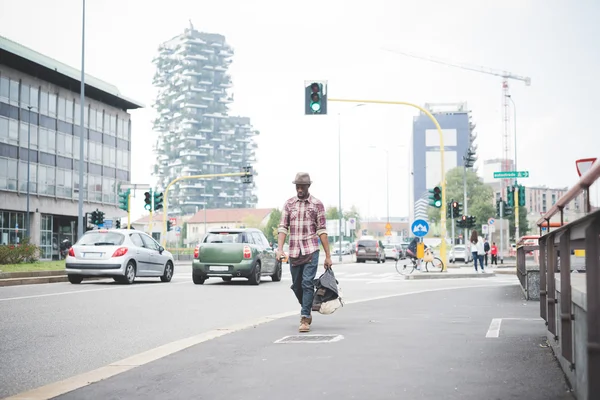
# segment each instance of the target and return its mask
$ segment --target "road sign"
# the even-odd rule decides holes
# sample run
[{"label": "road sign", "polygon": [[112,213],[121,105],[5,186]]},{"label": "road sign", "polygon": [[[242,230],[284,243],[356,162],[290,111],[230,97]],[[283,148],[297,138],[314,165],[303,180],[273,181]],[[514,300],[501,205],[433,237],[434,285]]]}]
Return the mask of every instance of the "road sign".
[{"label": "road sign", "polygon": [[388,231],[392,229],[392,227],[391,223],[387,222],[389,223],[386,223],[385,227]]},{"label": "road sign", "polygon": [[104,220],[104,223],[103,224],[105,228],[110,229],[113,227],[113,220]]},{"label": "road sign", "polygon": [[489,225],[485,224],[482,224],[482,234],[487,234],[490,232],[488,231]]},{"label": "road sign", "polygon": [[354,218],[350,218],[348,221],[349,225],[349,229],[355,230],[356,228],[356,219]]},{"label": "road sign", "polygon": [[426,236],[429,231],[429,226],[426,220],[419,219],[415,220],[411,226],[411,231],[414,235],[418,237],[422,237]]},{"label": "road sign", "polygon": [[176,218],[169,218],[170,221],[172,226],[176,226],[177,225],[177,221]]},{"label": "road sign", "polygon": [[177,232],[177,233],[181,232],[181,227],[178,226],[174,228],[175,232]]},{"label": "road sign", "polygon": [[507,171],[503,172],[494,172],[494,178],[500,179],[513,178],[528,178],[529,176],[529,171]]},{"label": "road sign", "polygon": [[496,230],[496,229],[495,225],[489,225],[489,231],[490,233],[494,233]]},{"label": "road sign", "polygon": [[488,225],[493,225],[495,223],[495,219],[493,218],[489,218],[488,221]]}]

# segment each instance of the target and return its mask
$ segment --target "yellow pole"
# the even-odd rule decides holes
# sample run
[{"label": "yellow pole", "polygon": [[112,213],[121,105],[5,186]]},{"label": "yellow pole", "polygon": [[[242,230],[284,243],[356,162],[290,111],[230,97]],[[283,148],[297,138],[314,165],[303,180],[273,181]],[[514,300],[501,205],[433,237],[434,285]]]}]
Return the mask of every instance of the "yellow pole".
[{"label": "yellow pole", "polygon": [[151,237],[152,235],[152,230],[153,226],[152,221],[153,215],[152,211],[150,211],[149,220],[149,233]]},{"label": "yellow pole", "polygon": [[332,98],[328,98],[327,101],[337,102],[360,103],[380,104],[399,105],[404,105],[416,108],[428,116],[435,125],[439,135],[440,143],[441,169],[442,202],[441,213],[441,217],[442,239],[440,249],[440,255],[444,265],[443,271],[447,271],[447,257],[446,250],[447,246],[446,239],[447,234],[446,219],[446,211],[447,207],[446,200],[446,185],[444,159],[444,146],[443,133],[439,124],[435,117],[427,110],[415,104],[406,102],[398,101],[366,100],[338,99]]},{"label": "yellow pole", "polygon": [[130,219],[131,213],[130,215],[131,204],[130,206],[131,199],[131,195],[132,194],[128,193],[128,199],[127,220],[127,229],[130,229]]},{"label": "yellow pole", "polygon": [[166,247],[166,230],[168,210],[168,193],[172,185],[182,180],[199,179],[205,179],[219,177],[224,177],[245,176],[250,175],[246,172],[240,172],[236,173],[210,174],[204,175],[182,176],[175,179],[169,183],[165,189],[163,198],[164,208],[162,226],[161,240],[163,247]]}]

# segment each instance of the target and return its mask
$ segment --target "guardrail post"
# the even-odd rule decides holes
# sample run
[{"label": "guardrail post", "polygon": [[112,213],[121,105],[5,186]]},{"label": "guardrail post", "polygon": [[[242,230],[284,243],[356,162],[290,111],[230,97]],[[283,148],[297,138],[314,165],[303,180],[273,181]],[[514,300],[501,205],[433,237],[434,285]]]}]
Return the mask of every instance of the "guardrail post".
[{"label": "guardrail post", "polygon": [[548,325],[547,308],[547,272],[546,245],[547,241],[547,237],[542,237],[539,239],[540,253],[540,258],[539,262],[540,272],[540,316],[546,321],[546,325]]},{"label": "guardrail post", "polygon": [[588,374],[587,378],[588,386],[588,399],[600,399],[600,373],[600,307],[600,242],[599,238],[600,232],[600,217],[590,223],[586,230],[585,245],[586,280],[587,298],[587,336]]},{"label": "guardrail post", "polygon": [[556,250],[554,240],[554,234],[549,234],[547,241],[547,307],[548,305],[547,314],[548,320],[547,320],[549,332],[553,334],[556,341],[558,338],[556,327],[556,305],[557,301],[556,296],[556,287],[555,276],[557,260]]},{"label": "guardrail post", "polygon": [[[571,262],[570,258],[571,254],[570,235],[570,231],[568,230],[560,235],[560,273],[561,281],[560,304],[561,334],[560,335],[562,356],[571,364],[571,368],[574,368],[572,334],[572,325],[573,316],[572,312],[571,281]],[[562,218],[562,209],[561,216]]]}]

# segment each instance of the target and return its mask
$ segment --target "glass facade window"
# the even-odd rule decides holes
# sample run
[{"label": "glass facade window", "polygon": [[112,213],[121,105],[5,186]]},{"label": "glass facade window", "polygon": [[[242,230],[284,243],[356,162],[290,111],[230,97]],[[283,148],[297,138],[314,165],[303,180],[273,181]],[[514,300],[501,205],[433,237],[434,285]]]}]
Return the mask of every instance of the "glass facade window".
[{"label": "glass facade window", "polygon": [[49,215],[42,214],[41,218],[40,237],[40,259],[51,259],[53,250],[53,216]]},{"label": "glass facade window", "polygon": [[89,196],[90,200],[95,201],[102,201],[102,176],[90,175],[88,177],[88,188]]},{"label": "glass facade window", "polygon": [[38,193],[43,195],[54,196],[56,192],[56,180],[55,175],[56,169],[54,167],[39,165],[38,168]]},{"label": "glass facade window", "polygon": [[42,90],[40,93],[40,102],[39,109],[41,114],[45,115],[49,115],[49,111],[48,107],[49,101],[49,96],[48,92]]},{"label": "glass facade window", "polygon": [[66,118],[67,122],[71,122],[72,123],[74,119],[74,102],[71,100],[66,100]]},{"label": "glass facade window", "polygon": [[30,86],[29,86],[25,84],[21,84],[21,98],[20,103],[21,101],[21,107],[25,108],[30,105]]},{"label": "glass facade window", "polygon": [[25,214],[17,212],[0,211],[0,244],[4,245],[17,244],[21,243],[26,236],[25,225]]},{"label": "glass facade window", "polygon": [[0,100],[5,100],[3,101],[8,102],[9,98],[10,86],[9,78],[3,76],[1,77],[0,78]]},{"label": "glass facade window", "polygon": [[4,142],[8,142],[8,138],[9,122],[8,118],[0,117],[0,141]]},{"label": "glass facade window", "polygon": [[0,190],[6,190],[17,191],[17,161],[13,159],[0,158]]},{"label": "glass facade window", "polygon": [[54,154],[56,153],[56,132],[42,127],[39,127],[39,147],[40,151],[49,153]]},{"label": "glass facade window", "polygon": [[14,105],[18,105],[19,99],[19,81],[12,79],[10,79],[10,90],[9,97],[10,103]]},{"label": "glass facade window", "polygon": [[57,169],[56,174],[56,195],[60,197],[64,197],[71,198],[73,193],[73,170]]},{"label": "glass facade window", "polygon": [[66,99],[60,96],[58,96],[58,111],[57,113],[58,119],[65,121],[66,119]]},{"label": "glass facade window", "polygon": [[57,144],[56,146],[57,150],[57,154],[66,157],[73,157],[73,136],[67,134],[57,133]]},{"label": "glass facade window", "polygon": [[33,87],[33,85],[30,89],[30,105],[36,109],[37,112],[39,97],[39,90],[37,87]]},{"label": "glass facade window", "polygon": [[8,138],[8,142],[13,144],[17,144],[18,143],[19,133],[18,121],[11,119],[9,121]]},{"label": "glass facade window", "polygon": [[48,106],[49,116],[54,117],[56,117],[57,111],[57,96],[54,94],[49,94],[48,97]]},{"label": "glass facade window", "polygon": [[[27,161],[20,161],[19,164],[18,177],[19,175],[19,191],[26,193],[27,191]],[[30,188],[29,186],[30,193],[37,193],[37,176],[38,164],[34,163],[30,163]]]},{"label": "glass facade window", "polygon": [[[32,150],[38,148],[38,125],[29,124],[21,121],[20,130],[20,136],[19,140],[21,148],[22,147],[26,149],[29,145]],[[30,144],[28,138],[28,132],[30,135]]]},{"label": "glass facade window", "polygon": [[81,114],[81,108],[79,103],[75,102],[74,107],[74,124],[76,125],[80,125],[81,121],[81,117],[80,112]]}]

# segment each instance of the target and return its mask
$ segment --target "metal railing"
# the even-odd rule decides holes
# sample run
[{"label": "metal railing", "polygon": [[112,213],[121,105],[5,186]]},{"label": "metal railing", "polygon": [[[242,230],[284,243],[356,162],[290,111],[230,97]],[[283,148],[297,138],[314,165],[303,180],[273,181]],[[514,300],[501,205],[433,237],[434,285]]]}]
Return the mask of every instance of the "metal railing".
[{"label": "metal railing", "polygon": [[[561,355],[569,364],[571,371],[576,369],[573,348],[574,312],[572,304],[571,279],[571,253],[575,250],[584,250],[586,270],[587,335],[586,341],[587,357],[587,395],[588,399],[600,399],[600,327],[600,210],[592,212],[589,194],[589,189],[600,177],[600,162],[598,162],[581,178],[579,182],[564,195],[537,223],[542,234],[542,227],[547,227],[548,232],[539,238],[540,292],[540,313],[555,341],[560,340]],[[563,221],[563,212],[566,206],[582,192],[586,192],[585,216],[565,225]],[[560,212],[561,227],[550,231],[550,219]],[[560,282],[559,297],[557,299],[555,273],[560,273]],[[560,317],[560,333],[557,327],[557,311]],[[561,304],[558,311],[556,304]]]}]

